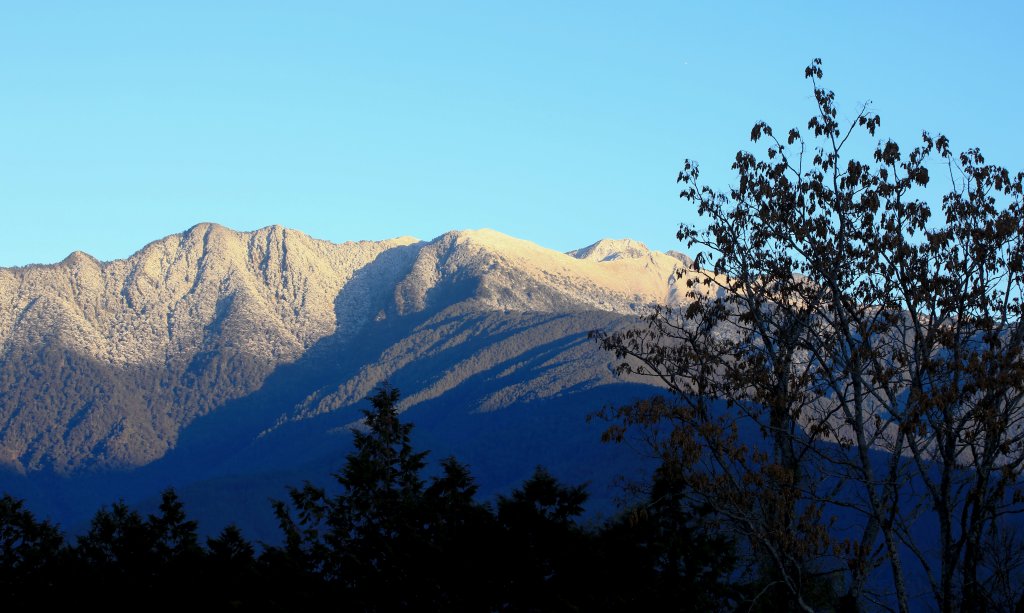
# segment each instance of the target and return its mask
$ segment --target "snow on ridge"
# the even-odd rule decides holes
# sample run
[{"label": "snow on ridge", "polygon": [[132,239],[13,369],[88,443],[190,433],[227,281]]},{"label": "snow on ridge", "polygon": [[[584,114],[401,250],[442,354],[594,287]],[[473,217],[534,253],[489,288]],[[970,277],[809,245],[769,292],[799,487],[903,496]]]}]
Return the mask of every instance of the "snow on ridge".
[{"label": "snow on ridge", "polygon": [[422,308],[427,289],[451,274],[476,276],[481,280],[474,299],[480,306],[502,310],[552,312],[562,310],[594,309],[625,314],[641,312],[648,304],[678,301],[679,293],[674,290],[675,272],[680,263],[678,259],[648,249],[640,242],[627,239],[616,241],[600,241],[582,258],[571,252],[566,254],[491,230],[463,230],[444,234],[427,245],[420,256],[432,261],[418,263],[415,278],[403,280],[401,292],[403,296],[415,297],[417,307]]},{"label": "snow on ridge", "polygon": [[614,239],[604,238],[587,247],[571,251],[566,254],[578,259],[598,261],[610,261],[620,259],[633,259],[647,257],[652,252],[644,243],[631,239]]},{"label": "snow on ridge", "polygon": [[[247,352],[275,360],[293,357],[326,335],[355,333],[368,322],[394,313],[399,316],[426,308],[428,301],[469,300],[479,308],[547,312],[588,309],[634,314],[650,303],[671,303],[682,299],[673,284],[681,259],[650,250],[639,241],[606,239],[567,254],[489,229],[451,231],[427,243],[408,236],[385,240],[335,243],[276,225],[241,233],[215,223],[200,223],[185,231],[153,241],[128,258],[104,262],[77,251],[56,265],[0,269],[0,349],[9,342],[26,343],[45,328],[62,335],[68,344],[107,363],[162,362],[200,349],[216,321]],[[440,285],[461,290],[431,292]]]}]

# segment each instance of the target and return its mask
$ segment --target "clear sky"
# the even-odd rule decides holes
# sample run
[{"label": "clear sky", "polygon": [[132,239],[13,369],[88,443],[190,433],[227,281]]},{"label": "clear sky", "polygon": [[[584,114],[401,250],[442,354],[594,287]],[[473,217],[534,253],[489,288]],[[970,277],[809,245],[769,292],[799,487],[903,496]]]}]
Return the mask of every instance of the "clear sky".
[{"label": "clear sky", "polygon": [[727,186],[734,152],[747,146],[751,125],[761,118],[782,129],[805,123],[814,106],[803,69],[815,55],[824,58],[825,81],[850,116],[867,99],[882,117],[882,135],[910,145],[924,129],[949,134],[956,149],[979,145],[991,161],[1024,170],[1022,3],[905,2],[444,2],[76,1],[0,2],[0,266],[58,261],[77,248],[103,259],[126,257],[146,243],[207,220],[245,231],[276,223],[336,242],[410,235],[428,239],[451,229],[488,227],[564,251],[607,237],[632,237],[660,250],[679,247],[673,236],[679,222],[694,219],[678,198],[674,178],[684,158],[698,159],[710,184]]}]

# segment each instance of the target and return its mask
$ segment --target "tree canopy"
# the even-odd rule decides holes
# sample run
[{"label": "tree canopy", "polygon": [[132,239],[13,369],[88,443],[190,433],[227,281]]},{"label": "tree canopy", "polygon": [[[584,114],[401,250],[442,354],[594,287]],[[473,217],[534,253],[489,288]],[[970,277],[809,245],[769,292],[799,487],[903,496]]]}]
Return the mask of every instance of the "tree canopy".
[{"label": "tree canopy", "polygon": [[[1024,249],[1022,176],[987,162],[978,148],[955,154],[947,137],[923,133],[919,145],[909,150],[886,138],[876,141],[867,160],[849,153],[879,131],[882,119],[865,104],[850,116],[840,113],[833,93],[822,86],[823,66],[815,59],[804,72],[813,89],[815,109],[805,127],[778,132],[765,122],[755,123],[750,138],[762,153],[738,152],[733,162],[735,185],[722,191],[702,183],[698,163],[687,160],[678,176],[682,199],[695,208],[701,224],[681,224],[676,235],[693,251],[693,265],[677,272],[689,295],[684,307],[656,307],[640,327],[597,336],[622,359],[620,371],[654,376],[675,393],[673,399],[644,402],[619,409],[608,437],[619,438],[635,427],[658,432],[655,444],[661,454],[678,459],[690,495],[709,506],[744,539],[748,561],[769,579],[762,594],[795,609],[813,610],[828,591],[856,610],[890,600],[902,611],[910,610],[912,581],[942,610],[1011,610],[1022,593],[1006,575],[1018,567],[992,557],[1011,535],[1022,498],[1019,478],[1024,457],[1022,398],[1024,331],[1021,320]],[[836,516],[858,518],[856,525],[838,525]]]},{"label": "tree canopy", "polygon": [[422,610],[427,611],[730,610],[738,588],[730,582],[735,564],[730,539],[695,520],[699,516],[673,493],[679,485],[661,478],[649,498],[620,516],[603,523],[581,522],[587,486],[565,484],[541,466],[518,487],[489,504],[476,500],[477,488],[469,467],[449,457],[428,474],[427,454],[412,445],[412,424],[401,420],[397,410],[399,390],[382,383],[371,396],[362,422],[353,426],[354,446],[328,487],[308,483],[290,489],[290,499],[273,504],[283,533],[280,544],[251,544],[233,524],[201,543],[197,527],[174,490],[165,490],[155,513],[145,515],[121,502],[100,509],[74,545],[66,542],[58,527],[36,519],[10,496],[0,497],[0,594],[6,603],[61,606],[102,605],[113,610],[174,609],[191,606],[248,610],[308,610],[326,605],[364,611]]}]

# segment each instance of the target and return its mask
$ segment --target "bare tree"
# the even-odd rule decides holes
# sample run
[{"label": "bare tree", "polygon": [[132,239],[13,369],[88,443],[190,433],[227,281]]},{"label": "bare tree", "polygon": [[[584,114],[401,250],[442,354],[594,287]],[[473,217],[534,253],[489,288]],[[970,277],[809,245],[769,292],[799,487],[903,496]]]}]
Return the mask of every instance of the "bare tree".
[{"label": "bare tree", "polygon": [[[813,85],[817,110],[807,125],[809,139],[793,128],[782,140],[762,121],[753,126],[752,141],[767,143],[764,159],[740,151],[733,164],[739,183],[723,193],[700,183],[698,165],[688,160],[679,175],[682,199],[694,204],[705,226],[681,225],[677,237],[697,252],[689,269],[678,271],[688,288],[688,302],[679,308],[656,307],[639,328],[597,336],[622,359],[620,371],[654,376],[675,393],[675,402],[640,404],[620,409],[609,437],[620,438],[631,425],[663,432],[656,445],[686,469],[693,494],[716,508],[722,518],[746,538],[762,572],[799,607],[809,609],[828,581],[842,606],[853,609],[886,599],[909,611],[908,554],[942,611],[994,607],[984,586],[1002,571],[988,566],[986,544],[1022,502],[1017,483],[1024,457],[1020,410],[1022,385],[1021,275],[1024,270],[1021,176],[987,164],[976,149],[954,157],[945,138],[923,135],[922,144],[905,155],[893,141],[880,141],[868,163],[846,155],[855,132],[874,136],[881,120],[866,107],[842,124],[831,92],[820,87],[821,65],[817,59],[804,72]],[[932,194],[930,167],[937,166],[949,171],[950,187],[938,211],[923,198]],[[826,517],[842,508],[864,519],[856,529],[840,529]],[[932,522],[938,531],[924,540],[914,529]],[[886,590],[874,579],[884,564],[888,568]]]}]

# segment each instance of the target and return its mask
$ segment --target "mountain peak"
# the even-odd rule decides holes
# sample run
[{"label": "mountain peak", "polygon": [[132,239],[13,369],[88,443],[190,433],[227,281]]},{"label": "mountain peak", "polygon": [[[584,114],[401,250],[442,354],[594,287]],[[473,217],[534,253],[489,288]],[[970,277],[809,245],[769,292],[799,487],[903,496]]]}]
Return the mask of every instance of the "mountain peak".
[{"label": "mountain peak", "polygon": [[451,230],[437,237],[435,240],[447,239],[458,240],[471,240],[479,242],[488,242],[514,240],[520,240],[495,230],[487,228],[472,229],[468,229]]},{"label": "mountain peak", "polygon": [[197,234],[201,234],[206,233],[212,230],[222,230],[233,231],[231,229],[214,222],[200,222],[195,224],[183,232],[184,235]]},{"label": "mountain peak", "polygon": [[667,255],[672,257],[678,260],[682,263],[684,267],[688,268],[692,267],[693,259],[689,256],[685,254],[675,250],[670,250],[664,253]]},{"label": "mountain peak", "polygon": [[99,261],[91,255],[79,250],[77,250],[70,253],[61,263],[71,265],[80,265],[84,264],[95,265],[99,265]]},{"label": "mountain peak", "polygon": [[571,256],[581,260],[604,261],[609,261],[621,259],[633,259],[647,257],[651,253],[646,245],[638,241],[630,239],[612,239],[604,238],[587,247],[567,252]]}]

